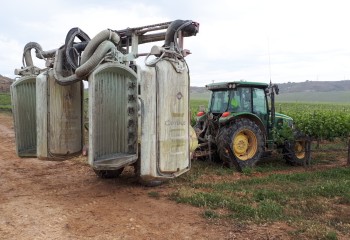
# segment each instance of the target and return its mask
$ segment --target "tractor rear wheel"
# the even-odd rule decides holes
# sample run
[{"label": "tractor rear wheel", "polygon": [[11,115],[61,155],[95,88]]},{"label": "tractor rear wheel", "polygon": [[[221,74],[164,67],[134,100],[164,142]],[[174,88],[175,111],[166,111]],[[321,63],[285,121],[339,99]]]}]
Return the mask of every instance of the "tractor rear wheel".
[{"label": "tractor rear wheel", "polygon": [[94,169],[95,174],[99,177],[105,179],[116,178],[123,172],[124,168],[120,168],[122,169],[114,170],[98,170]]},{"label": "tractor rear wheel", "polygon": [[[263,134],[260,128],[251,120],[242,118],[243,119],[238,119],[229,125],[225,127],[220,129],[217,140],[218,150],[220,158],[226,166],[230,167],[235,166],[239,170],[245,167],[253,167],[260,158],[264,150],[264,141]],[[231,150],[233,154],[233,160],[228,151]]]},{"label": "tractor rear wheel", "polygon": [[304,165],[306,158],[306,144],[305,140],[295,140],[297,141],[292,141],[286,142],[283,148],[283,156],[287,163],[291,164],[292,165]]}]

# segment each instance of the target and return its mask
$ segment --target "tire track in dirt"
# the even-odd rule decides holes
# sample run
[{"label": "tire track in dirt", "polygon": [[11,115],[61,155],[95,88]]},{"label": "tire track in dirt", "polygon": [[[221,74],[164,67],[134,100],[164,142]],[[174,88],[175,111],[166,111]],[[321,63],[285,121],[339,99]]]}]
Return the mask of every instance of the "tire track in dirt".
[{"label": "tire track in dirt", "polygon": [[[7,239],[164,239],[253,239],[265,239],[272,238],[267,234],[270,230],[268,226],[261,228],[249,228],[243,229],[239,226],[226,221],[208,221],[201,216],[203,209],[181,204],[177,204],[169,200],[167,194],[172,190],[166,185],[153,188],[148,188],[135,184],[135,179],[131,172],[125,171],[117,180],[103,180],[96,177],[84,158],[73,159],[61,162],[44,161],[33,158],[18,158],[15,153],[15,149],[12,117],[7,114],[0,113],[0,233],[0,238]],[[152,191],[162,192],[159,199],[152,198],[147,194]],[[278,234],[284,238],[288,235]]]}]

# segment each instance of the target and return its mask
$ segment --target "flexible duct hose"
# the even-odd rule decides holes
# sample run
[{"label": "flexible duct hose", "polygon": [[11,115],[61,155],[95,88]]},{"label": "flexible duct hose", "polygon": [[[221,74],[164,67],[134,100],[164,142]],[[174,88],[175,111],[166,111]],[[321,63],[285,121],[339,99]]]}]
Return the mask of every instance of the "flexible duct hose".
[{"label": "flexible duct hose", "polygon": [[40,59],[49,58],[53,58],[55,56],[57,49],[53,49],[53,50],[44,51],[38,52],[36,52],[36,57]]},{"label": "flexible duct hose", "polygon": [[[152,56],[152,49],[151,51],[146,57],[144,61],[146,66],[153,67],[161,60],[167,55],[165,54],[171,55],[176,58],[183,59],[184,57],[182,54],[182,50],[179,48],[177,40],[178,34],[179,31],[183,31],[189,34],[190,35],[195,35],[198,31],[198,24],[194,23],[190,20],[176,20],[172,22],[171,23],[166,32],[164,46],[163,44],[164,49],[161,50],[162,54],[155,59],[155,60],[148,62],[147,61],[147,60],[151,54]],[[170,46],[173,41],[174,45],[174,49],[170,49]],[[181,69],[177,69],[175,70],[180,72],[183,70]]]},{"label": "flexible duct hose", "polygon": [[[45,51],[44,50],[40,52],[36,52],[36,57],[40,59],[47,58],[51,58],[55,57],[55,55],[57,51],[57,49],[54,49]],[[83,41],[85,42],[78,43],[74,43],[73,46],[78,52],[82,52],[84,50],[88,43],[87,41]]]},{"label": "flexible duct hose", "polygon": [[65,55],[68,63],[73,70],[77,69],[78,65],[78,59],[80,52],[84,50],[84,49],[85,48],[81,47],[79,49],[74,46],[74,40],[76,37],[80,39],[82,43],[83,42],[89,42],[90,40],[89,36],[79,28],[75,27],[77,28],[72,28],[67,34],[65,41]]},{"label": "flexible duct hose", "polygon": [[37,54],[41,52],[42,52],[42,48],[39,43],[34,42],[30,42],[25,45],[23,55],[23,65],[28,66],[34,66],[31,54],[31,50],[34,48],[35,49]]},{"label": "flexible duct hose", "polygon": [[166,32],[165,38],[164,47],[169,47],[171,42],[176,42],[177,32],[181,30],[190,34],[190,35],[194,35],[196,34],[198,30],[196,26],[191,23],[194,23],[190,20],[174,20],[169,26]]},{"label": "flexible duct hose", "polygon": [[[53,70],[54,76],[57,82],[61,85],[67,85],[82,80],[102,61],[105,56],[110,50],[114,49],[116,44],[121,40],[118,34],[107,29],[102,31],[98,34],[88,43],[84,41],[78,44],[73,43],[74,38],[77,37],[81,40],[84,40],[88,38],[88,36],[78,28],[74,28],[69,31],[66,40],[66,44],[57,50]],[[74,55],[74,52],[70,51],[77,51],[79,52],[84,50],[81,60],[81,65],[77,68],[77,62]],[[65,72],[67,73],[71,72],[70,70],[76,68],[74,74],[69,76],[63,76]],[[68,62],[70,66],[65,66],[63,62]]]},{"label": "flexible duct hose", "polygon": [[[57,49],[56,49],[45,51],[42,49],[41,45],[35,42],[30,42],[25,45],[24,50],[23,56],[25,63],[26,66],[33,66],[33,62],[31,54],[31,50],[34,48],[36,51],[36,57],[40,59],[48,58],[52,58],[55,56]],[[75,45],[74,46],[75,48]]]},{"label": "flexible duct hose", "polygon": [[79,78],[75,74],[65,77],[62,76],[63,71],[63,67],[64,49],[65,51],[64,46],[63,46],[56,51],[56,55],[54,63],[53,72],[55,78],[57,83],[61,85],[67,85],[83,80]]},{"label": "flexible duct hose", "polygon": [[78,68],[76,69],[75,73],[78,77],[82,78],[89,74],[103,59],[108,51],[109,51],[115,47],[114,43],[108,40],[105,40],[100,44],[96,50],[89,59]]},{"label": "flexible duct hose", "polygon": [[96,49],[100,44],[101,43],[106,40],[109,40],[116,45],[117,44],[119,43],[120,39],[119,35],[117,33],[113,32],[110,30],[106,29],[97,34],[89,43],[86,47],[82,55],[81,62],[81,64],[83,64],[92,56]]},{"label": "flexible duct hose", "polygon": [[105,40],[98,47],[91,57],[84,64],[80,66],[76,69],[75,74],[65,77],[61,74],[64,72],[63,59],[64,61],[64,48],[62,47],[57,51],[53,70],[54,76],[59,85],[68,85],[82,80],[102,61],[105,56],[107,52],[116,47],[111,41]]}]

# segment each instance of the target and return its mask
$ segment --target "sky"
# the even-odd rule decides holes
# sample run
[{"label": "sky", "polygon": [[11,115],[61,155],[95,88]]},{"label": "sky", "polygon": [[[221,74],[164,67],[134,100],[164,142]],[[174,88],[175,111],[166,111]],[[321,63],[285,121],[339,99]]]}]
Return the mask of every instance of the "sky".
[{"label": "sky", "polygon": [[[244,0],[217,0],[213,1],[187,0],[168,1],[164,0],[101,0],[97,1],[89,0],[53,0],[47,1],[33,0],[29,1],[11,0],[2,3],[0,18],[0,74],[14,79],[14,69],[22,67],[22,56],[25,43],[36,41],[46,50],[55,49],[63,45],[67,32],[74,27],[79,27],[92,38],[101,31],[108,28],[116,30],[137,27],[181,19],[195,21],[200,23],[199,34],[185,39],[184,46],[193,53],[185,58],[190,68],[191,86],[204,86],[208,83],[239,80],[278,83],[312,81],[334,81],[350,79],[350,25],[349,16],[350,2],[345,0]],[[157,42],[140,47],[140,51],[149,52],[153,45],[161,46],[164,42]],[[36,59],[35,64],[39,67],[43,67],[45,62]],[[144,59],[140,58],[137,62],[142,66]]]}]

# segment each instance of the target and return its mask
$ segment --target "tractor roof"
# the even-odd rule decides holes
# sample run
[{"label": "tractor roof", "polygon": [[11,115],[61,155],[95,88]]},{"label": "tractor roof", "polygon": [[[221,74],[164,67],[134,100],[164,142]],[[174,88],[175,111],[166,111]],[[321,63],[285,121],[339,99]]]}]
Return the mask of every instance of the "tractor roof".
[{"label": "tractor roof", "polygon": [[236,81],[232,81],[234,82],[222,82],[214,83],[206,85],[206,87],[208,90],[212,90],[229,89],[239,87],[252,87],[263,88],[267,88],[268,86],[268,84],[266,83],[254,82]]}]

